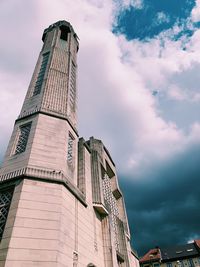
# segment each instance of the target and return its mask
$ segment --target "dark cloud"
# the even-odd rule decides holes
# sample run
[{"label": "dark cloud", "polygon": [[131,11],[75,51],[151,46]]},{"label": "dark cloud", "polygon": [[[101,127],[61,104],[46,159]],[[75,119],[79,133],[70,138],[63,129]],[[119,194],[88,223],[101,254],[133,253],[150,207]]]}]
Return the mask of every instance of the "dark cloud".
[{"label": "dark cloud", "polygon": [[200,234],[200,214],[199,210],[200,194],[200,145],[193,145],[185,151],[167,162],[156,165],[160,167],[155,167],[149,172],[143,173],[143,177],[134,177],[134,173],[130,178],[120,179],[122,189],[124,193],[125,197],[130,227],[133,234],[133,246],[137,248],[140,255],[142,255],[151,248],[157,246],[162,247],[180,243],[184,243]]},{"label": "dark cloud", "polygon": [[[125,169],[131,153],[137,152],[139,138],[148,135],[150,142],[139,143],[141,153],[144,159],[148,159],[153,162],[154,150],[164,150],[169,145],[174,146],[173,137],[171,142],[165,138],[161,143],[163,132],[160,128],[160,121],[149,115],[151,103],[147,100],[145,91],[141,94],[134,96],[134,92],[141,90],[140,83],[127,76],[127,68],[121,67],[121,61],[118,61],[118,48],[115,55],[116,44],[110,35],[106,35],[107,31],[97,31],[95,22],[102,17],[95,15],[95,19],[88,22],[89,29],[85,23],[92,16],[86,14],[88,18],[77,22],[77,27],[82,35],[79,56],[79,75],[80,79],[79,86],[80,97],[79,110],[79,122],[80,134],[87,138],[92,135],[103,140],[108,147],[118,167]],[[120,179],[122,189],[126,199],[129,221],[133,235],[133,246],[137,248],[140,254],[154,246],[183,242],[197,234],[199,230],[199,172],[199,154],[200,148],[193,146],[184,153],[165,163],[156,161],[152,167],[142,165],[138,178],[133,172],[132,177],[123,172]],[[0,10],[2,37],[0,45],[0,55],[1,59],[0,67],[5,74],[8,70],[15,84],[19,73],[25,74],[27,86],[16,86],[25,93],[41,44],[40,40],[43,28],[49,25],[47,21],[55,22],[58,15],[63,18],[62,12],[58,13],[52,7],[53,1],[42,9],[37,2],[20,0],[3,1]],[[129,38],[138,38],[142,40],[147,36],[157,34],[161,30],[171,26],[175,17],[187,18],[195,1],[183,0],[171,1],[170,5],[165,1],[152,0],[151,3],[158,5],[162,2],[165,7],[152,7],[148,10],[128,11],[120,19],[117,31],[121,32],[124,23],[124,32]],[[5,151],[12,128],[5,122],[6,131],[0,130],[0,162]],[[157,12],[163,12],[170,16],[170,23],[166,21],[160,24],[155,24],[154,30],[151,32],[152,20]],[[135,99],[129,108],[123,98],[129,91],[125,90],[129,86],[135,89],[130,91]],[[70,16],[70,8],[65,10],[61,4],[55,3],[60,9],[64,10],[67,17],[77,18],[77,4],[73,2],[75,13]],[[153,62],[156,57],[151,55],[152,59],[151,64],[141,63],[151,70],[151,76],[155,76],[153,72],[154,68]],[[18,113],[15,108],[14,115],[9,118],[12,125]],[[40,18],[44,16],[45,25],[37,25]],[[156,143],[151,135],[159,131],[161,136],[156,135]],[[1,122],[3,114],[8,113],[7,104],[5,104],[5,112],[1,111]],[[169,129],[167,137],[171,138],[174,132]],[[15,86],[10,85],[10,92],[16,91]],[[150,124],[152,129],[145,128],[145,124]],[[16,93],[16,101],[22,103]],[[56,17],[49,15],[51,9]],[[171,12],[166,8],[172,8],[176,11]],[[165,109],[171,109],[171,102]],[[37,14],[37,4],[41,14]],[[177,54],[173,52],[173,57],[177,59]],[[148,154],[144,151],[149,145]],[[183,15],[178,16],[179,10]],[[135,72],[131,69],[131,76]],[[186,141],[187,137],[185,137],[182,144]],[[95,28],[94,33],[90,28]],[[85,12],[79,12],[80,16]],[[6,78],[5,84],[9,82]],[[148,114],[146,117],[141,114]],[[83,43],[88,39],[88,43]],[[123,94],[119,93],[123,90]]]}]

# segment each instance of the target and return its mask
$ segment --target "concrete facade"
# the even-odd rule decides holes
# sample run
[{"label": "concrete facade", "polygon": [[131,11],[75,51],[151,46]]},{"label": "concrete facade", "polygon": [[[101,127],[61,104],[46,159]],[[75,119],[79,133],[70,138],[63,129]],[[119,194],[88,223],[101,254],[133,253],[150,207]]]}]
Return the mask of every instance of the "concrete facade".
[{"label": "concrete facade", "polygon": [[130,242],[130,233],[123,196],[120,190],[115,166],[109,153],[101,141],[92,137],[87,141],[78,137],[76,116],[77,110],[77,99],[76,76],[77,68],[76,55],[79,47],[78,38],[71,25],[65,21],[60,21],[49,26],[44,32],[42,39],[44,43],[35,68],[20,114],[15,123],[13,131],[0,172],[0,267],[81,267],[85,266],[114,267],[138,267],[137,257],[132,252]]}]

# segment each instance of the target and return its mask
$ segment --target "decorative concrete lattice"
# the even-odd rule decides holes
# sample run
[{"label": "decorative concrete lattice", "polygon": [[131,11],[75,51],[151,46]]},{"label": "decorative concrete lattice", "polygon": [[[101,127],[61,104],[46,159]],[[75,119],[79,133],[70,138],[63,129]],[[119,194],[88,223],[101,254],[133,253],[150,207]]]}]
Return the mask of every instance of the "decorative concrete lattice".
[{"label": "decorative concrete lattice", "polygon": [[70,134],[72,133],[69,133],[68,140],[68,147],[67,158],[68,164],[72,165],[73,163],[73,147],[74,139],[72,135]]},{"label": "decorative concrete lattice", "polygon": [[28,140],[29,135],[31,128],[31,123],[28,123],[28,124],[20,126],[20,131],[18,140],[17,145],[15,150],[15,154],[19,154],[25,151]]},{"label": "decorative concrete lattice", "polygon": [[46,69],[49,57],[49,52],[44,54],[43,55],[42,62],[41,64],[40,71],[39,71],[35,86],[33,93],[33,97],[34,96],[38,94],[40,94],[42,86],[42,84],[43,82]]},{"label": "decorative concrete lattice", "polygon": [[119,217],[119,212],[116,199],[115,198],[113,195],[111,185],[110,179],[106,173],[103,180],[103,191],[104,197],[106,202],[109,207],[110,212],[111,216],[111,220],[115,235],[115,247],[117,251],[119,251],[119,247],[118,230],[117,218]]},{"label": "decorative concrete lattice", "polygon": [[13,193],[12,191],[3,191],[5,192],[0,192],[0,241],[2,238],[3,234],[7,218],[11,202]]},{"label": "decorative concrete lattice", "polygon": [[71,61],[71,66],[70,81],[70,105],[71,109],[74,109],[75,108],[76,96],[76,67],[74,63],[72,62]]}]

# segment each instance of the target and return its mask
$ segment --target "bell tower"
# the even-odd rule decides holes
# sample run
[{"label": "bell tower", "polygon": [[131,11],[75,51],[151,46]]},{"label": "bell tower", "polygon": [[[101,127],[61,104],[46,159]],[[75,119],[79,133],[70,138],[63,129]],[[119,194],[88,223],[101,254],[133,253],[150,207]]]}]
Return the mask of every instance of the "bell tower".
[{"label": "bell tower", "polygon": [[45,29],[42,38],[43,44],[20,114],[15,122],[14,127],[0,172],[0,267],[82,267],[86,266],[117,267],[139,267],[139,263],[131,251],[129,227],[122,193],[119,187],[115,165],[108,151],[101,140],[92,137],[87,141],[78,137],[77,128],[77,93],[76,84],[77,62],[76,58],[79,45],[77,36],[69,22],[59,21]]},{"label": "bell tower", "polygon": [[0,174],[1,180],[5,180],[13,178],[19,174],[24,174],[28,172],[44,172],[49,174],[53,177],[56,174],[62,174],[72,180],[76,177],[76,172],[75,167],[77,163],[77,144],[78,140],[77,127],[77,95],[76,82],[77,64],[78,38],[71,25],[65,21],[60,21],[45,28],[42,38],[44,43],[38,59],[23,105],[19,116],[16,120],[12,136],[10,140]]},{"label": "bell tower", "polygon": [[65,21],[59,21],[45,29],[42,38],[44,43],[38,59],[28,91],[19,117],[20,118],[24,117],[38,111],[45,113],[54,115],[60,118],[67,119],[76,130],[77,121],[76,117],[77,103],[76,78],[77,66],[77,53],[79,45],[78,42],[78,38],[71,25]]}]

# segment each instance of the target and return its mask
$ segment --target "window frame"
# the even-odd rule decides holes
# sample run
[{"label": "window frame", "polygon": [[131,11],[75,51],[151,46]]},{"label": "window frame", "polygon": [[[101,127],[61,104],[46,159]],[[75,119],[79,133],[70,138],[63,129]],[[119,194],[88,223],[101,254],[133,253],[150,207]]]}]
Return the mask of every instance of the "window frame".
[{"label": "window frame", "polygon": [[[14,155],[18,155],[26,151],[27,146],[31,130],[32,125],[32,121],[29,121],[29,122],[19,125],[18,130],[18,131],[15,144],[13,153]],[[26,128],[27,132],[23,132],[23,128],[24,129]],[[28,125],[28,129],[27,127]],[[23,140],[24,139],[26,140]]]},{"label": "window frame", "polygon": [[69,91],[69,101],[70,109],[74,111],[76,107],[76,93],[77,95],[76,88],[76,65],[73,61],[72,59],[70,66],[70,73],[69,88],[70,86]]},{"label": "window frame", "polygon": [[[5,228],[7,221],[10,208],[11,205],[14,192],[14,187],[9,187],[11,188],[8,188],[0,190],[0,242],[2,241]],[[3,193],[4,195],[9,194],[9,199],[8,196],[5,196],[3,200]],[[2,209],[6,209],[7,210],[3,213]],[[7,198],[7,202],[5,202],[5,198]]]},{"label": "window frame", "polygon": [[168,262],[166,263],[167,267],[173,267],[173,266],[172,262]]},{"label": "window frame", "polygon": [[39,71],[37,77],[37,79],[36,79],[33,91],[32,96],[35,96],[41,93],[42,86],[46,71],[49,59],[50,53],[49,51],[42,54],[42,57]]},{"label": "window frame", "polygon": [[74,141],[75,139],[71,132],[68,133],[67,149],[67,162],[70,167],[73,167],[74,159]]}]

